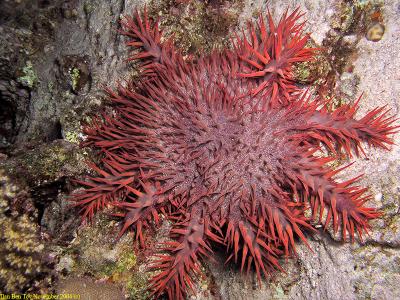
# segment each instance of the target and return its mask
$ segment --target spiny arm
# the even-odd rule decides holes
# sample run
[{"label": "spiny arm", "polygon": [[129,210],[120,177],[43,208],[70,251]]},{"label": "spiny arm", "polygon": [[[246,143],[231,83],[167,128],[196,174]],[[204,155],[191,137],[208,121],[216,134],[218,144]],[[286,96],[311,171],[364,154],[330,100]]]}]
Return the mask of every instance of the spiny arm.
[{"label": "spiny arm", "polygon": [[258,280],[261,281],[261,271],[266,277],[275,269],[283,270],[281,269],[277,257],[282,253],[276,246],[269,241],[270,237],[264,232],[264,223],[253,220],[235,220],[235,218],[231,218],[226,221],[226,227],[225,240],[228,250],[233,249],[232,254],[228,257],[227,262],[234,258],[236,264],[240,253],[241,253],[241,272],[247,263],[247,271],[248,273],[253,264],[256,270]]},{"label": "spiny arm", "polygon": [[383,107],[375,108],[359,119],[354,119],[358,108],[359,98],[354,105],[344,105],[330,113],[325,106],[321,109],[317,109],[318,101],[306,104],[300,109],[307,115],[305,123],[296,127],[300,132],[297,136],[298,139],[309,140],[316,140],[326,145],[328,149],[335,153],[339,153],[343,150],[350,158],[353,151],[358,157],[363,152],[362,143],[366,143],[372,146],[387,149],[393,142],[390,136],[398,130],[399,126],[393,125],[396,120],[394,116],[388,116],[389,111]]},{"label": "spiny arm", "polygon": [[125,16],[121,22],[122,30],[119,32],[130,39],[125,43],[136,51],[134,53],[128,60],[130,61],[135,60],[139,61],[142,68],[142,73],[151,76],[156,75],[159,66],[171,64],[171,61],[179,56],[175,51],[172,40],[168,40],[164,42],[161,41],[162,37],[162,32],[159,28],[157,20],[155,22],[148,17],[147,9],[145,6],[143,16],[140,16],[139,12],[136,10],[132,16]]},{"label": "spiny arm", "polygon": [[260,93],[265,99],[265,103],[264,108],[269,107],[280,107],[285,106],[292,102],[292,94],[299,90],[295,84],[295,77],[293,74],[292,67],[294,63],[309,61],[313,59],[315,53],[318,49],[305,47],[310,35],[303,35],[302,30],[305,22],[297,23],[302,16],[298,8],[289,15],[287,10],[277,25],[274,24],[271,14],[268,12],[267,20],[268,24],[268,30],[265,24],[262,14],[257,25],[258,30],[251,24],[249,24],[249,41],[245,36],[241,40],[238,36],[235,45],[240,59],[243,63],[237,76],[257,82],[257,87],[250,92],[253,96]]},{"label": "spiny arm", "polygon": [[103,209],[112,202],[119,201],[123,201],[132,188],[133,189],[136,173],[128,170],[122,171],[121,169],[117,171],[118,163],[109,161],[104,163],[104,167],[107,171],[102,170],[92,163],[88,165],[100,175],[96,176],[88,177],[84,180],[74,180],[79,184],[83,185],[87,188],[73,194],[70,200],[72,202],[72,206],[81,208],[82,220],[86,220],[91,221],[96,211],[102,210]]},{"label": "spiny arm", "polygon": [[342,227],[342,236],[344,241],[346,238],[346,232],[349,232],[352,241],[356,230],[361,240],[363,231],[367,232],[369,227],[368,220],[377,218],[381,215],[375,208],[365,207],[364,203],[370,199],[370,195],[364,195],[367,189],[356,186],[352,186],[361,176],[349,180],[344,182],[338,182],[332,178],[337,173],[344,169],[332,170],[324,165],[333,159],[329,158],[318,158],[313,156],[315,150],[303,153],[297,154],[296,163],[292,163],[290,167],[291,171],[286,171],[287,176],[291,179],[293,192],[302,200],[310,203],[314,219],[319,213],[319,220],[321,223],[325,208],[328,212],[325,221],[325,230],[329,225],[332,220],[333,222],[334,232],[337,233],[340,223]]},{"label": "spiny arm", "polygon": [[[226,228],[225,237],[225,243],[228,249],[232,249],[232,253],[227,260],[234,259],[236,263],[241,253],[241,271],[247,263],[247,273],[252,265],[255,267],[258,279],[261,280],[261,272],[266,276],[271,274],[275,268],[281,270],[277,257],[283,254],[282,248],[284,248],[284,253],[288,256],[291,252],[295,253],[294,244],[294,236],[298,236],[305,242],[305,238],[301,231],[306,227],[312,230],[311,226],[306,223],[303,217],[296,213],[296,208],[288,208],[286,204],[282,205],[266,197],[272,197],[272,193],[258,200],[252,192],[249,198],[238,197],[236,202],[230,206],[228,214],[221,221],[220,228]],[[292,203],[300,206],[301,204]]]},{"label": "spiny arm", "polygon": [[145,183],[141,182],[141,189],[130,189],[130,193],[126,198],[127,201],[116,201],[111,204],[116,207],[124,210],[126,212],[114,214],[116,216],[124,217],[123,225],[121,230],[118,235],[118,239],[130,228],[136,230],[136,238],[140,243],[143,249],[145,245],[142,229],[148,226],[150,220],[153,220],[158,225],[160,220],[159,213],[160,211],[166,214],[165,207],[168,202],[163,196],[160,185],[147,182]]},{"label": "spiny arm", "polygon": [[169,254],[160,254],[152,268],[161,271],[151,279],[151,285],[152,295],[158,297],[163,294],[167,294],[169,299],[184,300],[188,288],[193,289],[192,274],[202,274],[201,270],[198,263],[200,256],[204,256],[209,257],[212,251],[207,240],[211,239],[215,241],[220,242],[219,238],[210,231],[210,225],[207,219],[202,217],[198,214],[193,214],[191,218],[176,223],[171,231],[171,236],[174,240],[166,242],[163,250]]}]

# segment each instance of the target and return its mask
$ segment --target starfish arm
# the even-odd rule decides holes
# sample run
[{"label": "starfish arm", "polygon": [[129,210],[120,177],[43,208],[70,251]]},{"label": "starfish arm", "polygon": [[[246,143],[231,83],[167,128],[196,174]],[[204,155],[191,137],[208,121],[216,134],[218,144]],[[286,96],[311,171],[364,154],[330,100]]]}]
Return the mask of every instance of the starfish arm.
[{"label": "starfish arm", "polygon": [[202,274],[199,264],[199,259],[201,256],[210,257],[212,250],[207,240],[209,237],[210,231],[209,222],[198,214],[197,215],[175,223],[171,231],[171,236],[174,240],[165,242],[163,251],[169,253],[160,255],[151,268],[160,272],[152,278],[150,282],[150,288],[152,291],[152,296],[158,297],[163,294],[167,294],[169,299],[184,300],[187,292],[187,288],[193,289],[193,283],[192,276]]},{"label": "starfish arm", "polygon": [[346,232],[349,232],[352,240],[354,240],[354,232],[357,231],[361,240],[363,230],[367,232],[369,227],[368,220],[378,218],[382,214],[374,208],[364,206],[365,202],[370,199],[370,195],[364,194],[368,189],[351,185],[359,180],[361,176],[342,182],[338,182],[332,177],[342,170],[333,170],[325,166],[326,162],[333,160],[329,158],[318,158],[313,156],[314,150],[304,154],[298,154],[298,162],[291,164],[292,171],[285,171],[291,180],[291,185],[294,194],[299,195],[298,198],[310,203],[314,219],[319,213],[319,220],[321,223],[326,208],[327,212],[325,222],[325,230],[329,225],[331,220],[333,221],[334,231],[336,233],[341,223],[343,240],[346,240]]},{"label": "starfish arm", "polygon": [[396,120],[393,116],[388,116],[389,111],[383,107],[375,108],[359,119],[355,119],[355,114],[358,108],[358,101],[353,105],[344,105],[330,113],[326,108],[316,110],[316,103],[308,104],[308,111],[311,111],[305,123],[296,127],[300,132],[297,137],[304,140],[315,141],[321,142],[334,153],[339,153],[343,150],[350,158],[353,151],[358,157],[363,152],[362,143],[364,142],[372,146],[387,149],[393,142],[390,135],[396,132],[399,127],[393,124]]},{"label": "starfish arm", "polygon": [[259,193],[252,190],[249,197],[242,195],[232,202],[228,210],[224,213],[219,226],[221,230],[227,250],[232,252],[227,261],[234,260],[235,263],[239,263],[242,272],[246,268],[248,273],[252,266],[255,268],[258,280],[261,281],[261,272],[266,277],[271,274],[275,270],[282,270],[280,265],[278,259],[284,252],[288,257],[290,252],[295,253],[294,244],[294,236],[297,235],[305,242],[305,238],[301,231],[306,228],[312,229],[310,225],[305,222],[304,217],[300,216],[302,210],[297,208],[303,205],[295,202],[290,204],[271,198],[275,191],[271,191],[261,198],[256,198],[255,194]]},{"label": "starfish arm", "polygon": [[311,232],[316,230],[309,224],[309,219],[304,216],[305,204],[293,202],[287,199],[283,200],[288,197],[286,195],[283,199],[272,202],[268,201],[261,204],[262,212],[265,217],[265,223],[269,225],[265,227],[265,231],[272,239],[276,247],[281,246],[284,248],[284,253],[286,257],[290,256],[292,254],[296,255],[296,252],[294,238],[296,236],[303,241],[304,244],[311,250],[304,234],[304,230]]},{"label": "starfish arm", "polygon": [[118,201],[111,203],[114,207],[122,209],[127,212],[114,215],[119,216],[124,218],[122,227],[118,235],[118,239],[129,229],[134,229],[136,232],[136,239],[139,240],[141,247],[144,248],[145,246],[143,234],[143,229],[148,227],[149,221],[153,221],[158,226],[160,222],[159,212],[166,214],[165,208],[169,203],[161,194],[161,189],[159,184],[152,184],[147,182],[145,183],[141,182],[141,189],[129,188],[130,195],[129,193],[126,198],[127,201]]},{"label": "starfish arm", "polygon": [[132,47],[134,51],[133,55],[127,60],[132,61],[139,61],[142,68],[142,75],[147,75],[149,76],[156,75],[159,66],[171,64],[178,56],[174,49],[173,44],[171,39],[164,42],[161,41],[162,36],[162,32],[159,28],[158,20],[155,22],[148,17],[147,9],[146,6],[142,17],[137,10],[134,12],[133,16],[126,16],[121,21],[121,28],[120,33],[128,37],[126,45]]},{"label": "starfish arm", "polygon": [[119,172],[109,164],[105,162],[104,167],[107,171],[100,169],[94,164],[89,164],[89,167],[97,172],[99,176],[88,177],[84,180],[75,180],[76,183],[83,185],[86,188],[73,194],[70,200],[72,202],[71,207],[81,207],[82,221],[90,220],[91,221],[96,211],[103,209],[113,201],[124,199],[133,185],[135,179],[136,173],[131,171]]},{"label": "starfish arm", "polygon": [[277,269],[282,270],[277,258],[282,252],[278,248],[281,244],[275,244],[271,237],[266,232],[264,219],[259,219],[255,216],[247,216],[247,218],[243,218],[239,220],[235,218],[228,219],[226,226],[225,243],[228,250],[232,249],[232,254],[228,257],[227,262],[233,259],[237,263],[239,258],[242,273],[246,265],[247,273],[253,265],[256,271],[258,280],[261,281],[261,271],[266,278],[270,274]]},{"label": "starfish arm", "polygon": [[[156,139],[154,137],[154,132],[158,125],[157,121],[159,117],[160,104],[153,98],[144,96],[132,89],[132,81],[126,87],[119,84],[116,91],[106,88],[105,90],[108,95],[111,102],[115,105],[114,114],[103,114],[92,119],[90,123],[84,126],[83,130],[86,136],[85,140],[81,145],[85,147],[89,146],[97,148],[104,154],[111,153],[117,153],[116,158],[121,157],[125,159],[133,158],[132,152],[138,155],[139,151],[147,150],[151,147],[157,147]],[[161,154],[163,149],[159,149]],[[132,160],[137,162],[136,158]],[[134,162],[130,161],[131,165]]]},{"label": "starfish arm", "polygon": [[295,80],[292,70],[293,63],[310,61],[314,58],[317,48],[306,48],[307,41],[309,40],[309,35],[302,36],[302,30],[304,23],[298,23],[299,19],[302,15],[297,8],[292,14],[288,15],[285,13],[279,23],[275,25],[269,12],[266,20],[269,25],[267,30],[262,14],[256,26],[249,22],[248,31],[249,40],[243,33],[243,40],[238,37],[234,43],[240,60],[242,63],[241,69],[238,74],[239,77],[257,82],[257,87],[251,90],[251,94],[254,96],[261,93],[266,100],[267,106],[274,108],[286,106],[293,101],[291,94],[299,91],[298,87],[294,84]]}]

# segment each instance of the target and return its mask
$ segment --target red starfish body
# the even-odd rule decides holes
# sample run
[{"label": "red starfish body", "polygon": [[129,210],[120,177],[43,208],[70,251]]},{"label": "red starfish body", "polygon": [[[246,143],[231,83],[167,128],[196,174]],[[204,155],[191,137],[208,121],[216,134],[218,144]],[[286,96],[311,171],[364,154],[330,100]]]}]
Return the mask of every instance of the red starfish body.
[{"label": "red starfish body", "polygon": [[[142,17],[137,13],[122,22],[122,33],[129,38],[127,44],[135,51],[129,59],[140,62],[141,82],[130,82],[125,86],[119,85],[116,90],[106,89],[115,111],[95,120],[85,128],[87,138],[83,145],[98,149],[102,158],[100,164],[90,166],[99,174],[79,182],[87,188],[74,195],[75,205],[81,208],[84,218],[92,218],[95,212],[107,206],[114,207],[123,220],[120,236],[128,230],[133,230],[141,244],[145,245],[144,230],[153,222],[158,225],[161,213],[172,222],[171,240],[164,243],[164,247],[154,266],[159,271],[149,283],[154,296],[167,294],[170,299],[184,299],[188,288],[193,288],[193,275],[200,273],[199,258],[211,256],[213,243],[225,245],[231,253],[228,259],[239,263],[242,270],[254,268],[259,278],[281,268],[277,259],[295,254],[295,240],[300,239],[307,244],[305,231],[313,231],[312,220],[325,224],[326,229],[332,222],[335,233],[341,228],[344,240],[348,236],[352,239],[368,229],[368,220],[376,218],[381,214],[373,208],[366,207],[365,203],[370,197],[364,188],[354,185],[358,177],[342,183],[333,178],[338,171],[327,165],[335,158],[316,155],[322,146],[335,154],[360,155],[363,143],[386,149],[393,142],[389,136],[395,131],[394,118],[389,116],[384,108],[375,109],[358,119],[354,118],[359,102],[330,111],[320,100],[311,100],[296,84],[291,70],[293,63],[312,59],[315,49],[304,48],[309,37],[300,35],[304,23],[296,24],[300,16],[297,10],[289,15],[285,14],[277,25],[267,16],[268,30],[261,16],[256,30],[251,24],[249,32],[250,39],[237,37],[234,51],[227,50],[194,60],[185,60],[169,40],[162,42],[162,33],[146,14]],[[312,211],[312,219],[304,216],[308,208]]]}]

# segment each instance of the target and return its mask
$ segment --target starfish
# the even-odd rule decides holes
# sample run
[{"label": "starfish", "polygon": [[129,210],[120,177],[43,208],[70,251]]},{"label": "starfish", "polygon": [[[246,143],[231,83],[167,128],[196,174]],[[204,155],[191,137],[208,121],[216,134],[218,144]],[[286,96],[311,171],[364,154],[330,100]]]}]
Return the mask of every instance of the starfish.
[{"label": "starfish", "polygon": [[[146,247],[145,228],[159,225],[163,218],[171,223],[170,237],[163,245],[152,268],[158,271],[149,284],[153,296],[168,295],[169,299],[184,299],[188,289],[193,289],[195,275],[201,273],[199,261],[213,254],[213,245],[218,244],[228,248],[229,254],[227,260],[237,262],[242,270],[255,269],[258,279],[276,270],[282,270],[278,258],[296,255],[295,242],[300,239],[308,246],[305,232],[315,232],[314,223],[322,223],[326,230],[332,223],[334,232],[341,231],[344,240],[362,235],[369,228],[368,221],[382,215],[377,209],[364,206],[369,197],[366,188],[355,185],[361,176],[342,182],[334,178],[344,168],[334,169],[328,164],[340,156],[363,155],[363,143],[386,150],[393,142],[390,136],[397,128],[394,118],[385,107],[376,108],[359,118],[355,118],[360,99],[332,110],[330,103],[313,96],[297,83],[292,71],[294,63],[311,60],[319,49],[305,48],[310,35],[302,35],[303,23],[298,23],[300,12],[285,13],[276,25],[269,12],[265,20],[261,15],[256,25],[249,25],[248,33],[234,39],[234,48],[196,58],[186,58],[174,47],[172,39],[163,39],[157,22],[151,21],[145,9],[142,16],[137,12],[123,20],[121,33],[129,38],[126,44],[134,50],[129,60],[139,62],[140,80],[118,85],[116,89],[105,89],[113,106],[113,113],[103,113],[84,128],[87,137],[82,146],[97,148],[101,158],[100,163],[89,165],[98,175],[77,181],[86,188],[73,196],[74,205],[80,207],[83,219],[92,220],[95,213],[107,207],[115,210],[115,215],[122,218],[120,237],[127,231],[133,231],[141,246]],[[330,156],[322,154],[330,151]]]}]

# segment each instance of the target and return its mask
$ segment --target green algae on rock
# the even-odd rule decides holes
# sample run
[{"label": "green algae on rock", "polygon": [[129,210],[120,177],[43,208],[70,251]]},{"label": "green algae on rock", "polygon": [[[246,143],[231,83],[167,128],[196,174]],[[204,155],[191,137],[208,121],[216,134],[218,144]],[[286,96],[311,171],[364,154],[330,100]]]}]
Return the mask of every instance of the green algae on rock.
[{"label": "green algae on rock", "polygon": [[[114,238],[115,224],[114,222],[109,223],[109,218],[100,217],[92,227],[83,227],[76,238],[67,249],[64,249],[60,255],[60,262],[57,267],[60,272],[64,274],[65,279],[60,280],[62,284],[74,276],[90,276],[98,281],[106,281],[123,290],[130,299],[148,299],[150,293],[147,290],[147,283],[149,274],[143,270],[143,262],[137,262],[140,260],[132,249],[132,245],[133,241],[132,237],[127,236],[123,238],[116,244],[113,243]],[[70,287],[67,291],[71,292]]]}]

